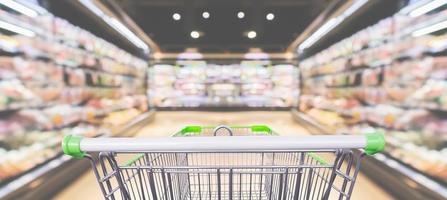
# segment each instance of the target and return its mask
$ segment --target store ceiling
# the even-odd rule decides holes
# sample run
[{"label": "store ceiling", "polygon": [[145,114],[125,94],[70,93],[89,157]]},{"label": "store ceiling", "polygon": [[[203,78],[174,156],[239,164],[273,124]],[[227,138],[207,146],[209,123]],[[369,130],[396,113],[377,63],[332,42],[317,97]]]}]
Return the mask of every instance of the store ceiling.
[{"label": "store ceiling", "polygon": [[[114,0],[160,47],[163,52],[183,52],[186,48],[195,47],[201,52],[214,53],[229,52],[234,53],[247,52],[249,48],[257,47],[266,52],[283,52],[287,47],[332,0]],[[248,31],[256,31],[256,38],[250,40],[247,36]],[[201,36],[195,40],[191,37],[191,31],[198,31]],[[274,13],[274,19],[270,21],[265,18],[268,13]],[[181,19],[177,21],[172,18],[174,13],[181,14]],[[246,15],[241,20],[236,16],[240,10]],[[209,12],[209,19],[202,18],[203,12]]]}]

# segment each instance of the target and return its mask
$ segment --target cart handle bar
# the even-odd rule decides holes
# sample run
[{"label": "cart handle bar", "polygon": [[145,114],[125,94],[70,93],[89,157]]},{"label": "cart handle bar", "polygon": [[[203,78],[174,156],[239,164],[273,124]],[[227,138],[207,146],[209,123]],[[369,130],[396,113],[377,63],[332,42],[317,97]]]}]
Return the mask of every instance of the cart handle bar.
[{"label": "cart handle bar", "polygon": [[270,151],[293,151],[302,150],[311,151],[341,149],[364,149],[367,154],[371,155],[383,151],[385,144],[384,134],[374,133],[373,134],[357,135],[335,135],[313,136],[241,136],[233,137],[229,136],[213,137],[180,137],[158,138],[85,138],[75,135],[66,135],[62,143],[62,147],[65,154],[82,159],[86,152],[237,152]]}]

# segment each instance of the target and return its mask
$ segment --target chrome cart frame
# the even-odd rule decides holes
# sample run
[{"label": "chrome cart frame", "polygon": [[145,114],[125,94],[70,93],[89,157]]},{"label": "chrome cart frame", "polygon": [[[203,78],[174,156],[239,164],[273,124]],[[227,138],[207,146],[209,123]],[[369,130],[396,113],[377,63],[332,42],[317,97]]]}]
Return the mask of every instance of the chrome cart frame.
[{"label": "chrome cart frame", "polygon": [[[68,135],[64,140],[63,147],[65,153],[79,158],[84,157],[89,159],[105,199],[177,199],[219,200],[234,199],[294,199],[350,199],[360,166],[361,156],[354,156],[351,149],[364,148],[367,155],[383,150],[385,142],[382,134],[372,134],[352,136],[343,135],[335,136],[309,136],[291,137],[277,136],[268,126],[225,126],[211,127],[187,126],[171,138],[83,138]],[[99,160],[95,161],[87,152],[99,152]],[[214,137],[214,135],[231,135]],[[129,154],[134,157],[129,159]]]}]

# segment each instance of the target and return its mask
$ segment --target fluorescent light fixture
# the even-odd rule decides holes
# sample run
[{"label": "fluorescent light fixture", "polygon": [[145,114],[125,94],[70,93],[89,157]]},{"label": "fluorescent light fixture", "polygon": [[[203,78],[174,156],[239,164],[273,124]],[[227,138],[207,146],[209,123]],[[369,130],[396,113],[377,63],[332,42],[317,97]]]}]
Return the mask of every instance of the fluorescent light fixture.
[{"label": "fluorescent light fixture", "polygon": [[1,4],[20,13],[30,17],[36,17],[38,16],[38,12],[13,0],[0,0],[0,4]]},{"label": "fluorescent light fixture", "polygon": [[180,20],[181,19],[181,15],[178,13],[174,13],[172,16],[172,18],[176,21]]},{"label": "fluorescent light fixture", "polygon": [[408,14],[412,17],[416,17],[420,16],[429,12],[446,4],[447,4],[447,0],[434,0],[415,9]]},{"label": "fluorescent light fixture", "polygon": [[17,0],[15,1],[29,8],[34,10],[35,11],[39,14],[44,15],[42,14],[47,14],[48,12],[47,10],[39,5],[37,1],[25,0]]},{"label": "fluorescent light fixture", "polygon": [[322,36],[326,34],[331,30],[337,25],[341,22],[338,18],[332,18],[323,25],[309,37],[302,43],[300,44],[299,49],[300,51],[309,47],[319,40]]},{"label": "fluorescent light fixture", "polygon": [[237,14],[237,16],[240,20],[241,19],[245,17],[245,13],[241,11],[240,10]]},{"label": "fluorescent light fixture", "polygon": [[210,17],[210,13],[205,11],[205,12],[202,13],[202,16],[204,19],[208,19]]},{"label": "fluorescent light fixture", "polygon": [[353,14],[355,12],[368,2],[368,0],[358,0],[352,4],[348,9],[346,9],[340,17],[346,18]]},{"label": "fluorescent light fixture", "polygon": [[357,0],[348,8],[340,15],[336,17],[330,19],[313,33],[304,41],[300,44],[298,48],[298,52],[302,52],[305,49],[311,46],[319,40],[325,35],[347,18],[357,11],[359,9],[369,1],[367,0]]},{"label": "fluorescent light fixture", "polygon": [[416,37],[432,33],[440,30],[445,29],[447,28],[447,20],[425,27],[420,29],[419,29],[413,32],[412,35],[414,37]]},{"label": "fluorescent light fixture", "polygon": [[104,19],[105,15],[106,16],[101,9],[100,9],[90,0],[79,0],[81,4],[82,4],[95,14],[100,17]]},{"label": "fluorescent light fixture", "polygon": [[247,37],[250,39],[252,39],[256,38],[257,34],[255,31],[250,31],[247,33]]},{"label": "fluorescent light fixture", "polygon": [[26,36],[30,37],[34,37],[36,34],[32,31],[28,29],[12,24],[4,21],[0,21],[0,28],[16,33]]},{"label": "fluorescent light fixture", "polygon": [[107,15],[100,9],[90,0],[79,0],[83,5],[99,17],[109,25],[130,41],[132,43],[136,46],[142,49],[146,52],[148,52],[149,48],[145,42],[144,42],[130,30],[117,19],[113,17],[111,17]]},{"label": "fluorescent light fixture", "polygon": [[266,16],[266,19],[270,21],[272,21],[275,17],[276,16],[272,13],[268,13]]},{"label": "fluorescent light fixture", "polygon": [[403,8],[398,12],[399,14],[408,15],[411,11],[415,9],[432,1],[433,0],[420,0],[418,1],[414,1],[416,2],[411,1],[408,5]]},{"label": "fluorescent light fixture", "polygon": [[144,50],[148,50],[148,46],[146,44],[124,25],[116,19],[114,18],[109,18],[109,24],[117,30],[136,46],[139,47]]},{"label": "fluorescent light fixture", "polygon": [[194,39],[196,39],[200,37],[200,33],[197,31],[192,31],[190,34],[190,36]]}]

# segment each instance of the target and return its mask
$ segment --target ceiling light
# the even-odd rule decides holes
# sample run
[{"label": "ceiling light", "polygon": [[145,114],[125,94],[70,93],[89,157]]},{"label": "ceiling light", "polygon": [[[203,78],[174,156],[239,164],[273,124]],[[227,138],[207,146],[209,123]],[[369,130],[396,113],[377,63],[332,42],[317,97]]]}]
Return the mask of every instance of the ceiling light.
[{"label": "ceiling light", "polygon": [[255,31],[250,31],[247,33],[247,37],[251,39],[252,39],[256,38],[257,34]]},{"label": "ceiling light", "polygon": [[447,28],[447,20],[425,27],[420,29],[413,32],[412,35],[414,37],[416,37],[432,33],[440,30],[445,29]]},{"label": "ceiling light", "polygon": [[415,9],[408,14],[412,17],[416,17],[425,14],[429,12],[446,4],[447,4],[447,1],[445,0],[434,0]]},{"label": "ceiling light", "polygon": [[0,21],[0,28],[16,33],[30,37],[34,37],[36,34],[32,31],[28,29],[12,24],[4,21]]},{"label": "ceiling light", "polygon": [[245,17],[245,13],[241,11],[240,10],[237,14],[237,16],[240,20],[241,19]]},{"label": "ceiling light", "polygon": [[79,0],[81,4],[87,8],[99,17],[104,19],[103,16],[107,16],[102,12],[102,10],[97,7],[92,1],[88,0]]},{"label": "ceiling light", "polygon": [[432,1],[433,0],[420,0],[418,1],[417,1],[410,3],[401,9],[400,9],[398,13],[400,14],[407,15],[412,11],[417,8],[428,3]]},{"label": "ceiling light", "polygon": [[268,13],[266,16],[266,19],[270,21],[272,21],[275,17],[276,16],[272,13]]},{"label": "ceiling light", "polygon": [[339,17],[343,18],[343,20],[351,15],[359,9],[369,1],[367,0],[359,0],[355,1],[352,5],[351,3],[351,6],[344,11]]},{"label": "ceiling light", "polygon": [[195,39],[199,38],[200,37],[200,33],[197,31],[192,31],[190,34],[191,37]]},{"label": "ceiling light", "polygon": [[115,18],[111,18],[107,21],[109,21],[109,25],[110,24],[117,30],[135,45],[145,50],[149,49],[148,48],[146,44],[131,31],[124,25],[116,19]]},{"label": "ceiling light", "polygon": [[299,46],[299,49],[302,50],[309,47],[315,43],[317,41],[324,35],[332,29],[339,23],[337,19],[338,18],[332,18],[323,25],[309,37]]},{"label": "ceiling light", "polygon": [[42,7],[36,2],[28,0],[14,0],[17,2],[35,11],[40,15],[46,14],[49,12],[44,8]]},{"label": "ceiling light", "polygon": [[12,0],[1,0],[0,3],[1,4],[22,14],[26,15],[30,17],[36,17],[38,16],[38,12],[17,2]]},{"label": "ceiling light", "polygon": [[205,11],[205,12],[202,13],[202,16],[204,19],[208,19],[210,17],[210,13]]},{"label": "ceiling light", "polygon": [[79,0],[84,6],[94,13],[109,25],[117,31],[132,43],[136,46],[142,49],[147,52],[149,51],[149,48],[145,42],[143,41],[117,19],[113,17],[108,16],[91,1],[89,0]]},{"label": "ceiling light", "polygon": [[338,25],[347,18],[354,13],[369,1],[367,0],[357,0],[339,16],[332,18],[325,23],[308,37],[308,38],[301,43],[298,48],[298,51],[301,52],[305,49],[311,46]]},{"label": "ceiling light", "polygon": [[174,13],[172,16],[172,18],[176,21],[180,20],[181,19],[181,15],[178,13]]}]

